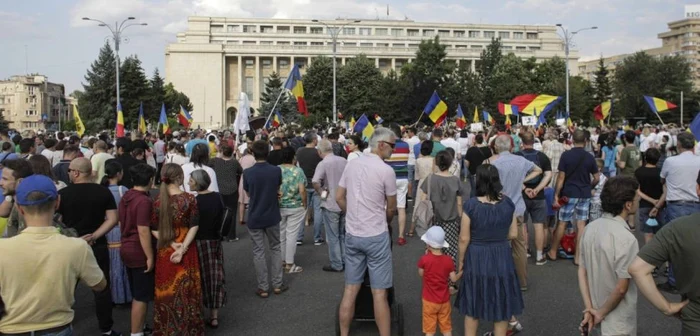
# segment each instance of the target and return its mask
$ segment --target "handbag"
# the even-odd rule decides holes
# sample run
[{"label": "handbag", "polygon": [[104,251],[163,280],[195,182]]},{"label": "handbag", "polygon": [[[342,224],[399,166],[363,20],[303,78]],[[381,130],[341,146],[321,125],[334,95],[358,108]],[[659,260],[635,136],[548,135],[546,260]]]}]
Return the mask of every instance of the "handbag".
[{"label": "handbag", "polygon": [[413,219],[416,226],[416,230],[418,234],[422,236],[428,229],[432,224],[434,216],[433,204],[430,197],[431,193],[431,184],[433,173],[427,179],[428,187],[427,198],[418,202],[413,212]]},{"label": "handbag", "polygon": [[232,225],[233,220],[234,210],[226,206],[223,200],[223,197],[220,193],[220,199],[223,211],[222,216],[221,222],[218,227],[217,232],[219,233],[219,237],[222,239],[228,236],[230,232]]}]

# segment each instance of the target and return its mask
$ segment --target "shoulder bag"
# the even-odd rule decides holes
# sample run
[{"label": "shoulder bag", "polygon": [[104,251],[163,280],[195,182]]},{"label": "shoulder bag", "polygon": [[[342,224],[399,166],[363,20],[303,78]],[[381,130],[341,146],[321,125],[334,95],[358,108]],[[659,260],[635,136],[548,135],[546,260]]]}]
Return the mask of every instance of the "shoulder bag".
[{"label": "shoulder bag", "polygon": [[219,234],[220,239],[223,239],[229,235],[231,228],[233,220],[234,210],[226,206],[223,200],[223,196],[219,193],[220,200],[222,207],[222,216],[221,221],[217,230]]},{"label": "shoulder bag", "polygon": [[419,235],[423,235],[428,229],[432,225],[434,214],[433,205],[431,199],[431,187],[432,177],[435,174],[432,174],[427,177],[427,184],[428,182],[427,191],[427,198],[418,202],[413,212],[413,219],[416,224],[416,230]]}]

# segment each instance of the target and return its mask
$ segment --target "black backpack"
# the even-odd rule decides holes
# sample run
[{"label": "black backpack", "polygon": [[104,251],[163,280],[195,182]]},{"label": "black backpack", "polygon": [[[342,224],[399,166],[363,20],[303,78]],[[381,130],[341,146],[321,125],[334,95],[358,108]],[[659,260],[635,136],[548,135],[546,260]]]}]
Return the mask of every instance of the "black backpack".
[{"label": "black backpack", "polygon": [[[540,164],[539,155],[540,151],[534,150],[530,152],[528,151],[520,151],[524,158],[525,158],[529,161],[533,162],[538,167],[542,168]],[[543,177],[543,174],[539,175],[533,179],[527,182],[528,185],[539,185]]]}]

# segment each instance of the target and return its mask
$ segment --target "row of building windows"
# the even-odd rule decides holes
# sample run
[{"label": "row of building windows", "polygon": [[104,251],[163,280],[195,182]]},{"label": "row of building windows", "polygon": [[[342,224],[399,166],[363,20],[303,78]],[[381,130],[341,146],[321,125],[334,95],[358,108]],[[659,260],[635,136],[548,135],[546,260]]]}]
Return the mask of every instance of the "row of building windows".
[{"label": "row of building windows", "polygon": [[[416,37],[420,36],[425,37],[435,37],[433,36],[462,38],[462,37],[491,39],[497,37],[503,39],[538,39],[538,33],[534,32],[518,32],[487,30],[458,30],[395,28],[367,28],[345,27],[341,33],[345,35],[378,36],[393,36],[398,37],[405,36]],[[325,34],[324,27],[290,26],[254,25],[222,25],[213,24],[211,27],[211,33],[221,33],[225,32],[234,33],[271,33],[288,34],[292,33],[297,34]]]},{"label": "row of building windows", "polygon": [[[339,45],[347,47],[369,47],[418,48],[420,44],[390,43],[358,42],[338,42]],[[318,42],[314,41],[310,42],[302,41],[296,41],[292,42],[288,41],[277,41],[276,45],[312,46],[317,46],[332,45],[332,42]],[[223,40],[219,43],[230,45],[236,45],[240,44],[245,45],[273,45],[273,41],[247,41]],[[483,49],[485,45],[448,45],[447,48],[458,49]],[[513,50],[524,51],[529,49],[525,46],[502,46],[502,50]],[[540,46],[530,46],[529,50],[540,50]],[[220,42],[215,40],[214,39],[213,43]]]}]

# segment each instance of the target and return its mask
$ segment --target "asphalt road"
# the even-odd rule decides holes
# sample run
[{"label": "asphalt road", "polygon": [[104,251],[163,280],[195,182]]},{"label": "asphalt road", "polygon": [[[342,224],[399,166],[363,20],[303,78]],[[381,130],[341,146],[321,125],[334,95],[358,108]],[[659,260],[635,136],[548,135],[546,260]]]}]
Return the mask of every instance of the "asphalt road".
[{"label": "asphalt road", "polygon": [[[291,289],[280,296],[272,295],[267,299],[258,298],[254,293],[256,287],[255,272],[253,267],[251,244],[248,234],[238,226],[241,240],[225,244],[225,257],[228,304],[220,313],[220,326],[217,330],[207,329],[206,335],[334,335],[337,306],[341,298],[343,287],[343,274],[322,272],[321,267],[328,262],[327,245],[317,246],[312,245],[312,228],[307,226],[306,243],[298,248],[296,262],[305,269],[302,273],[284,276]],[[536,266],[531,258],[528,265],[529,281],[529,290],[524,293],[525,311],[519,318],[525,329],[520,335],[576,335],[583,308],[578,288],[575,266],[569,261],[550,262],[543,266]],[[393,245],[395,298],[403,305],[405,321],[405,335],[421,335],[421,280],[417,273],[416,264],[425,247],[418,237],[409,239],[409,243],[404,246]],[[640,294],[638,306],[638,335],[680,335],[680,321],[663,316]],[[89,290],[81,285],[76,295],[75,335],[98,335],[97,322],[94,312],[94,302]],[[129,329],[129,307],[116,307],[113,312],[116,330],[128,335]],[[355,322],[351,335],[378,335],[373,322]],[[452,320],[455,335],[464,335],[464,318],[453,309]],[[492,323],[484,322],[480,327],[480,334],[491,329]]]}]

